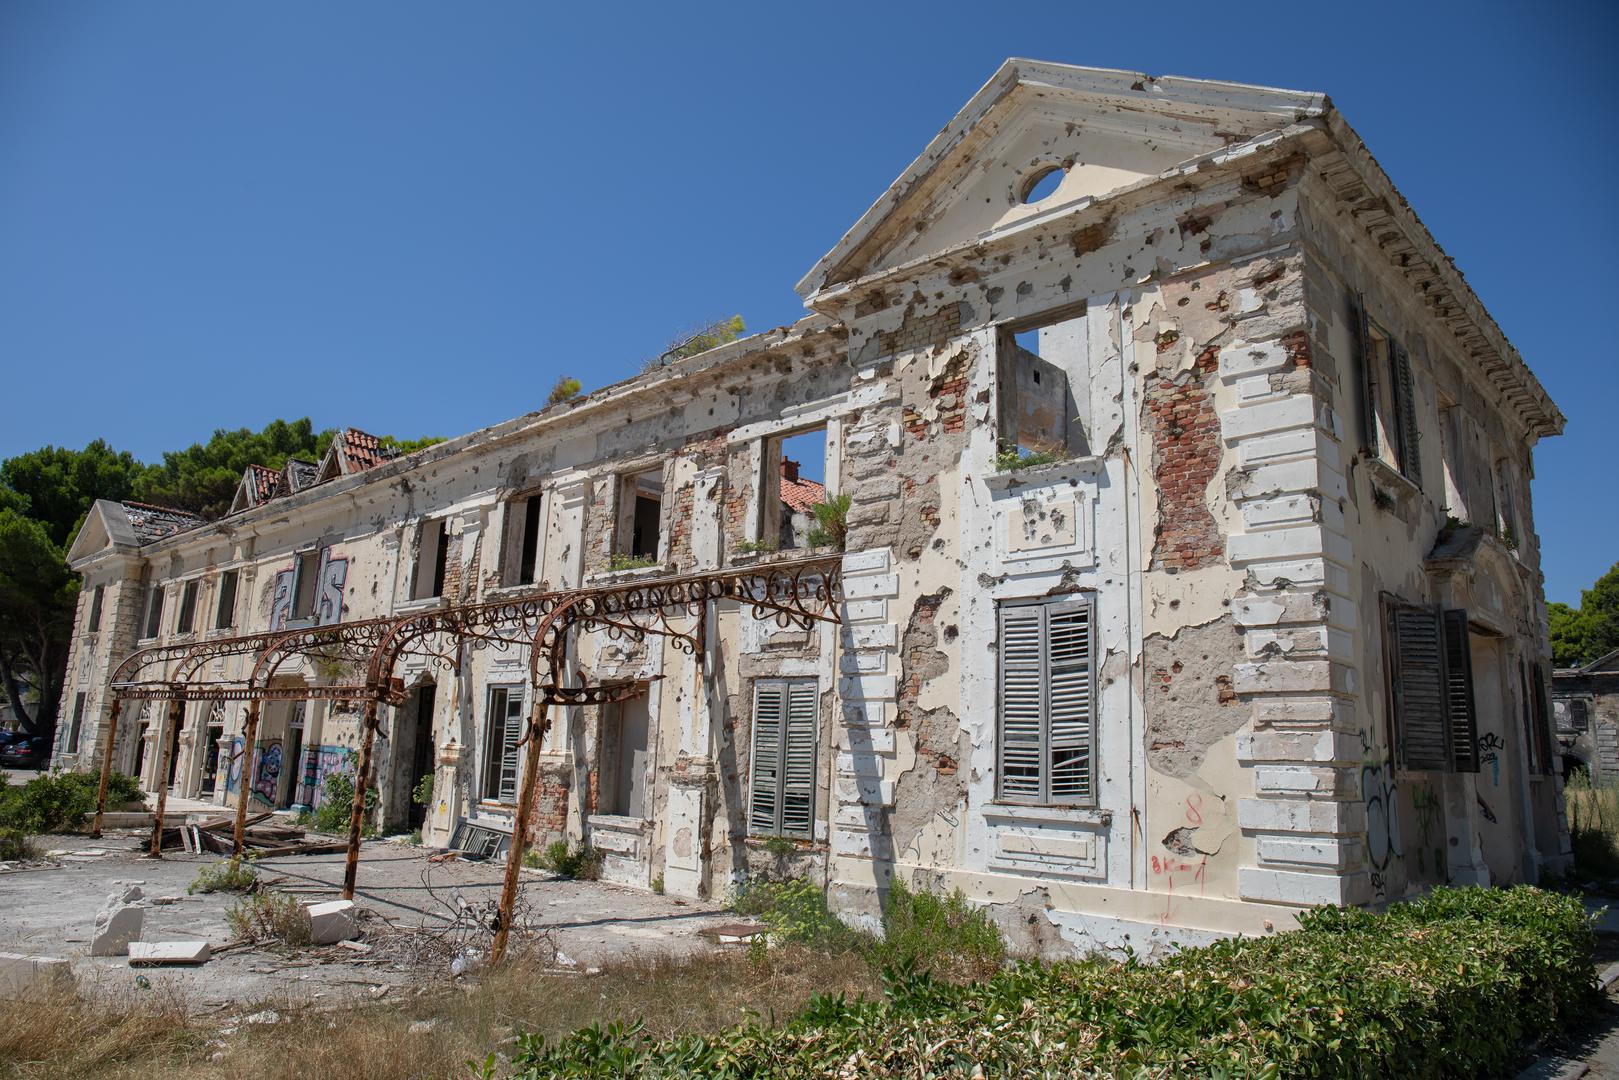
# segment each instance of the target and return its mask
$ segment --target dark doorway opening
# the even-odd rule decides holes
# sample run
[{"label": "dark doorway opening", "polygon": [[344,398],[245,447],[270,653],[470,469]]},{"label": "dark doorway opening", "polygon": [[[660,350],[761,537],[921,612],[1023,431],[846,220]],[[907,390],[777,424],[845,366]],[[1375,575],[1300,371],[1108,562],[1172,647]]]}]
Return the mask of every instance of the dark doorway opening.
[{"label": "dark doorway opening", "polygon": [[419,688],[416,695],[412,766],[408,777],[410,784],[408,823],[412,829],[421,829],[427,818],[431,800],[419,803],[415,796],[423,777],[433,774],[434,762],[433,721],[436,690],[436,685],[428,682]]},{"label": "dark doorway opening", "polygon": [[205,795],[214,794],[216,789],[216,777],[219,764],[220,744],[223,734],[223,725],[209,725],[206,730],[207,745],[200,785],[200,792]]}]

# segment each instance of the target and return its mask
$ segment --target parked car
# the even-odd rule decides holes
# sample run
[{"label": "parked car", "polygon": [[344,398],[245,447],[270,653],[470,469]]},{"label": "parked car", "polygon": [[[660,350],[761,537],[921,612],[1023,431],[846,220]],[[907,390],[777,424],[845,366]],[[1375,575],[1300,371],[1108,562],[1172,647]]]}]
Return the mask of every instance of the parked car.
[{"label": "parked car", "polygon": [[49,761],[51,749],[51,741],[43,736],[23,737],[0,748],[0,767],[28,769],[42,769]]}]

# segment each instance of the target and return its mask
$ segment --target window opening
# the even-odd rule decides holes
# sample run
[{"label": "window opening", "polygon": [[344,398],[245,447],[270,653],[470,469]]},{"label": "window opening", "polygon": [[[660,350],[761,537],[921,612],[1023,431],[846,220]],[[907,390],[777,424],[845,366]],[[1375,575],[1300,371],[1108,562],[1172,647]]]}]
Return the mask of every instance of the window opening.
[{"label": "window opening", "polygon": [[149,589],[145,635],[147,639],[156,638],[160,632],[164,601],[164,590],[162,586],[154,584]]},{"label": "window opening", "polygon": [[824,536],[828,525],[820,519],[831,514],[826,475],[827,430],[821,426],[765,440],[760,506],[761,514],[758,548],[762,550],[796,550],[817,546],[830,540]]},{"label": "window opening", "polygon": [[1002,800],[1038,804],[1090,805],[1094,800],[1095,721],[1093,644],[1094,604],[1090,598],[1042,602],[1005,602],[999,606],[999,660],[1000,658],[997,793]]},{"label": "window opening", "polygon": [[1026,205],[1041,202],[1056,192],[1066,175],[1066,171],[1061,165],[1051,165],[1036,171],[1025,180],[1020,201]]},{"label": "window opening", "polygon": [[423,521],[418,530],[417,563],[413,580],[411,599],[426,599],[442,596],[445,581],[447,546],[447,522],[443,519]]},{"label": "window opening", "polygon": [[537,580],[542,516],[543,496],[539,493],[510,500],[507,505],[506,563],[503,569],[502,584],[509,586],[533,584]]},{"label": "window opening", "polygon": [[177,633],[189,633],[194,629],[196,607],[198,598],[199,582],[196,578],[184,583],[182,593],[176,629]]},{"label": "window opening", "polygon": [[1002,471],[1014,468],[1028,468],[1090,453],[1085,421],[1089,399],[1082,402],[1075,388],[1089,387],[1090,379],[1086,323],[1083,310],[1033,326],[1015,325],[1004,328],[998,338],[998,468]]},{"label": "window opening", "polygon": [[493,686],[489,691],[485,730],[485,760],[483,798],[502,803],[515,803],[518,795],[519,741],[522,737],[524,722],[524,692],[522,686]]},{"label": "window opening", "polygon": [[598,809],[605,814],[644,818],[646,813],[646,780],[649,761],[649,741],[650,729],[649,696],[643,694],[604,707],[600,772],[598,787],[601,802]]},{"label": "window opening", "polygon": [[92,595],[88,621],[88,631],[93,632],[100,630],[104,598],[104,585],[99,584],[94,587]]},{"label": "window opening", "polygon": [[614,553],[616,557],[612,569],[626,569],[654,565],[660,558],[662,518],[663,472],[662,467],[621,477],[618,501]]},{"label": "window opening", "polygon": [[225,571],[221,574],[214,629],[229,629],[236,622],[234,613],[240,574],[239,570],[233,569]]},{"label": "window opening", "polygon": [[755,834],[810,838],[813,832],[818,718],[818,687],[816,679],[772,679],[755,681],[749,813],[749,830]]},{"label": "window opening", "polygon": [[314,614],[319,556],[318,551],[311,550],[296,555],[294,582],[294,601],[291,615],[293,619],[311,618]]},{"label": "window opening", "polygon": [[66,752],[72,754],[79,753],[86,702],[86,692],[78,692],[75,697],[67,743]]},{"label": "window opening", "polygon": [[1402,768],[1421,771],[1478,772],[1476,716],[1469,635],[1466,611],[1385,601],[1385,650],[1389,688],[1391,744],[1396,747]]}]

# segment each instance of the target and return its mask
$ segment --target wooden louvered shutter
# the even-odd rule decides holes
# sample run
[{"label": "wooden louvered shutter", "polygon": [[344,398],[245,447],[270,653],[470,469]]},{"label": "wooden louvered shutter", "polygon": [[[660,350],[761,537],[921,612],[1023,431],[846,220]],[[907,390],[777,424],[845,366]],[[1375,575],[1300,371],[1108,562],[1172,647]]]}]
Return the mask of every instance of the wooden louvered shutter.
[{"label": "wooden louvered shutter", "polygon": [[1035,605],[1002,606],[999,610],[1000,664],[1000,716],[997,771],[1000,798],[1005,800],[1039,802],[1043,795],[1044,640],[1042,607]]},{"label": "wooden louvered shutter", "polygon": [[497,790],[498,800],[502,802],[515,802],[518,796],[519,780],[518,774],[520,755],[517,747],[522,737],[523,725],[523,697],[520,691],[504,690],[500,692],[500,715],[495,719],[502,724]]},{"label": "wooden louvered shutter", "polygon": [[1447,704],[1453,770],[1460,772],[1479,772],[1478,740],[1467,615],[1465,610],[1451,609],[1443,612]]},{"label": "wooden louvered shutter", "polygon": [[786,684],[778,680],[760,680],[755,682],[749,816],[749,828],[751,832],[770,835],[775,834],[779,826],[783,736],[786,707]]},{"label": "wooden louvered shutter", "polygon": [[1352,300],[1350,316],[1354,341],[1355,359],[1359,381],[1361,404],[1361,429],[1363,445],[1369,455],[1376,456],[1378,449],[1376,414],[1376,400],[1373,390],[1370,324],[1363,303]]},{"label": "wooden louvered shutter", "polygon": [[1408,352],[1397,342],[1390,340],[1389,345],[1399,443],[1399,464],[1402,474],[1421,487],[1421,467],[1413,373]]},{"label": "wooden louvered shutter", "polygon": [[1047,683],[1048,784],[1044,802],[1075,803],[1089,802],[1093,792],[1092,761],[1094,742],[1093,705],[1093,605],[1088,601],[1058,603],[1045,606],[1048,674]]},{"label": "wooden louvered shutter", "polygon": [[809,678],[787,682],[785,730],[781,776],[781,803],[779,834],[808,838],[812,836],[818,711],[817,683]]},{"label": "wooden louvered shutter", "polygon": [[1450,764],[1448,719],[1446,711],[1445,667],[1437,609],[1391,604],[1388,615],[1391,703],[1401,763],[1406,769],[1444,771]]},{"label": "wooden louvered shutter", "polygon": [[1542,664],[1536,662],[1533,666],[1532,688],[1532,726],[1530,744],[1534,762],[1531,771],[1540,774],[1550,773],[1552,769],[1552,742],[1548,725],[1548,698],[1545,669]]}]

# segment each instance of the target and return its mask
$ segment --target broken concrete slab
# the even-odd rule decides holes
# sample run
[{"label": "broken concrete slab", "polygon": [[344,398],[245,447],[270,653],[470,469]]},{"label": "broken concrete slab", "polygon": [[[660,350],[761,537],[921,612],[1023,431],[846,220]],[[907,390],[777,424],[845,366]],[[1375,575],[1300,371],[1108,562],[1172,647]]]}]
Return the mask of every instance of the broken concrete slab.
[{"label": "broken concrete slab", "polygon": [[[90,952],[91,956],[114,956],[125,955],[129,950],[130,943],[139,939],[144,926],[145,907],[135,904],[124,904],[104,909],[97,916]],[[138,886],[132,890],[139,893]]]},{"label": "broken concrete slab", "polygon": [[63,958],[26,955],[0,951],[0,997],[19,998],[58,992],[71,988],[75,981],[70,962]]},{"label": "broken concrete slab", "polygon": [[212,952],[207,941],[183,941],[149,942],[131,941],[128,946],[130,966],[150,966],[170,964],[185,965],[198,965],[208,961]]},{"label": "broken concrete slab", "polygon": [[310,941],[316,945],[332,944],[355,937],[358,932],[354,902],[349,899],[318,903],[306,904],[304,910],[309,923]]}]

